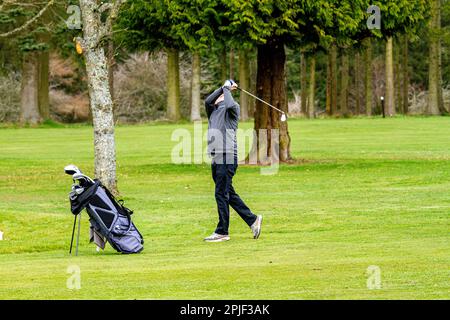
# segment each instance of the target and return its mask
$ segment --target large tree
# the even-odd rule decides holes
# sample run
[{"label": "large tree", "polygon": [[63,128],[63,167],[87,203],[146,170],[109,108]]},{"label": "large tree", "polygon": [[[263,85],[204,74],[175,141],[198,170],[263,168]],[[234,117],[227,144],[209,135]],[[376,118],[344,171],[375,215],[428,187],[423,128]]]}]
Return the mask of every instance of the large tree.
[{"label": "large tree", "polygon": [[337,106],[338,90],[337,85],[338,81],[337,66],[337,46],[333,43],[330,47],[328,53],[327,79],[328,86],[326,87],[327,101],[329,115],[337,115]]},{"label": "large tree", "polygon": [[[329,14],[323,16],[324,20],[320,21],[319,25],[323,28],[320,33],[320,40],[311,43],[316,46],[316,50],[323,50],[327,52],[326,98],[326,111],[328,115],[335,115],[340,114],[344,116],[350,115],[349,95],[351,91],[350,84],[350,66],[353,65],[353,74],[355,74],[355,82],[354,92],[356,113],[358,113],[360,108],[360,83],[363,79],[360,73],[362,72],[361,63],[361,49],[365,47],[364,53],[365,75],[364,79],[365,87],[364,94],[366,95],[367,107],[370,113],[372,97],[371,84],[372,79],[371,68],[372,59],[371,54],[371,45],[370,38],[381,34],[374,34],[372,30],[367,26],[367,21],[368,15],[366,11],[371,2],[366,0],[336,0],[334,1],[327,1],[326,4]],[[353,63],[350,62],[349,55],[353,53],[356,55]]]},{"label": "large tree", "polygon": [[[117,0],[113,2],[98,4],[97,0],[80,0],[80,6],[82,14],[83,29],[82,30],[83,36],[77,38],[77,42],[81,46],[85,59],[91,109],[93,118],[94,134],[95,175],[107,187],[113,192],[117,194],[115,139],[113,113],[113,103],[111,93],[109,86],[109,71],[103,43],[111,39],[112,33],[112,25],[124,0]],[[104,15],[107,19],[103,19]]]},{"label": "large tree", "polygon": [[[236,41],[244,43],[251,43],[257,47],[258,53],[257,94],[267,101],[282,110],[287,111],[285,61],[285,46],[305,49],[312,52],[335,46],[340,47],[346,47],[355,38],[359,38],[361,26],[365,21],[365,11],[368,6],[368,1],[360,0],[311,1],[289,0],[268,1],[246,0],[223,1],[225,21],[219,29]],[[255,128],[258,134],[260,129],[279,129],[279,160],[284,161],[290,160],[290,139],[287,123],[280,121],[279,114],[257,101],[255,115]],[[271,135],[267,134],[267,139],[262,141],[258,140],[255,149],[260,156],[262,150],[267,152],[264,156],[270,156]],[[310,98],[314,96],[312,91]]]},{"label": "large tree", "polygon": [[312,54],[310,58],[310,69],[309,76],[310,74],[309,82],[307,112],[307,117],[310,118],[314,118],[315,116],[315,89],[316,81],[315,77],[316,71],[316,58],[314,54]]},{"label": "large tree", "polygon": [[394,1],[390,0],[378,0],[371,3],[378,6],[381,11],[381,30],[375,32],[376,35],[381,36],[385,39],[385,78],[385,97],[386,115],[393,116],[396,112],[394,97],[394,70],[393,47],[393,38],[398,37],[403,34],[408,33],[414,34],[419,29],[425,25],[427,16],[429,9],[429,0],[398,0]]},{"label": "large tree", "polygon": [[[348,100],[350,79],[349,70],[349,54],[352,48],[365,38],[372,34],[366,25],[366,10],[369,5],[367,0],[356,0],[352,1],[346,0],[336,0],[328,3],[329,9],[331,13],[329,19],[332,21],[326,25],[322,39],[322,45],[328,52],[327,82],[326,91],[328,111],[330,115],[337,115],[339,110],[341,114],[345,116],[349,114]],[[340,78],[340,87],[338,91],[338,78]],[[338,73],[338,60],[341,64]],[[340,60],[338,56],[340,52]]]},{"label": "large tree", "polygon": [[304,51],[301,51],[300,54],[300,102],[301,110],[304,114],[308,114],[307,99],[308,90],[307,85],[308,80],[307,65],[307,60],[306,55]]},{"label": "large tree", "polygon": [[348,116],[349,114],[348,102],[349,88],[349,82],[350,78],[349,73],[349,56],[347,50],[349,49],[345,49],[341,51],[341,52],[340,79],[340,96],[339,103],[342,116]]},{"label": "large tree", "polygon": [[373,101],[372,78],[373,69],[372,66],[373,61],[372,60],[372,39],[367,38],[363,41],[364,49],[364,87],[365,109],[365,113],[367,116],[371,116],[373,107],[372,106]]},{"label": "large tree", "polygon": [[218,16],[214,9],[217,1],[211,0],[165,0],[167,11],[171,25],[167,32],[173,39],[179,39],[179,46],[184,48],[192,53],[192,70],[191,93],[191,121],[200,120],[201,94],[201,56],[210,49],[214,42],[213,26],[219,24]]},{"label": "large tree", "polygon": [[117,41],[132,50],[141,50],[154,51],[164,49],[167,54],[167,115],[169,119],[175,121],[180,118],[179,50],[185,47],[179,35],[175,34],[173,28],[174,26],[172,12],[172,7],[178,3],[167,0],[135,0],[126,2],[121,11],[115,26],[117,33]]},{"label": "large tree", "polygon": [[16,1],[2,1],[0,13],[0,42],[8,42],[8,45],[15,47],[9,53],[20,55],[22,59],[21,68],[22,79],[21,90],[21,122],[35,124],[50,117],[49,106],[49,48],[50,36],[52,31],[50,25],[53,21],[53,13],[49,11],[53,9],[58,5],[61,6],[61,1],[52,0],[37,4],[30,0]]},{"label": "large tree", "polygon": [[[241,48],[239,51],[239,85],[242,89],[246,90],[250,90],[250,59],[249,61],[250,50],[247,48]],[[240,116],[241,120],[246,121],[249,117],[249,96],[245,94],[240,94]]]},{"label": "large tree", "polygon": [[214,40],[213,28],[218,29],[219,15],[215,12],[216,0],[135,0],[126,4],[120,15],[117,27],[120,32],[118,37],[128,48],[154,51],[155,50],[165,49],[168,57],[168,64],[167,79],[168,95],[167,102],[169,119],[178,120],[180,116],[179,54],[180,50],[190,51],[192,55],[191,109],[191,120],[200,120],[201,55],[210,49]]},{"label": "large tree", "polygon": [[[311,10],[308,6],[315,6],[314,1],[282,0],[273,1],[242,0],[222,1],[223,24],[218,29],[223,32],[225,37],[239,43],[247,43],[257,47],[257,75],[256,92],[258,96],[287,113],[286,71],[285,67],[286,59],[285,46],[289,45],[294,47],[298,46],[303,31],[317,33],[317,31],[306,28],[304,20]],[[272,130],[278,130],[279,147],[277,156],[280,161],[287,161],[291,159],[290,148],[290,139],[287,122],[280,122],[280,114],[257,100],[254,116],[257,138],[253,145],[252,152],[258,156],[258,163],[272,162]],[[260,132],[265,132],[261,137]]]},{"label": "large tree", "polygon": [[428,92],[427,114],[434,115],[446,113],[443,103],[442,81],[441,68],[441,0],[431,0],[431,17],[428,28],[429,36],[429,69]]}]

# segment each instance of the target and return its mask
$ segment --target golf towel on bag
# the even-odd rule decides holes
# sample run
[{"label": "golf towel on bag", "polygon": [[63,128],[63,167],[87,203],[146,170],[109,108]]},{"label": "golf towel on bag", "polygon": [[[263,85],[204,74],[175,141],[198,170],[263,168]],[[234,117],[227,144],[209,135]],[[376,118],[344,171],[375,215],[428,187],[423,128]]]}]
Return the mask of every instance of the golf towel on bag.
[{"label": "golf towel on bag", "polygon": [[94,232],[97,237],[96,243],[102,244],[98,237],[104,237],[116,251],[123,253],[138,253],[142,251],[144,241],[142,236],[131,220],[132,211],[124,206],[122,201],[117,201],[107,188],[103,186],[99,180],[95,180],[95,183],[91,186],[77,198],[71,201],[71,209],[73,214],[79,214],[85,207],[90,218],[91,230],[91,236]]}]

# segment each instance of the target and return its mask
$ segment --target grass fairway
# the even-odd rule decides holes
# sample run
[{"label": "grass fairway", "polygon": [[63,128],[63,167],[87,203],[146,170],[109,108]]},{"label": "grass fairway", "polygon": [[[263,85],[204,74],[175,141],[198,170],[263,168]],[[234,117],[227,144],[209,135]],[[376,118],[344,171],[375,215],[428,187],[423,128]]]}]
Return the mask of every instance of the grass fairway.
[{"label": "grass fairway", "polygon": [[[135,211],[134,220],[146,239],[144,253],[129,256],[117,254],[109,247],[105,252],[97,253],[93,244],[88,244],[88,219],[84,212],[79,257],[68,256],[73,217],[69,211],[67,195],[72,180],[63,173],[63,167],[70,163],[77,164],[88,176],[93,174],[92,128],[85,126],[61,128],[0,128],[0,230],[4,232],[4,241],[0,241],[0,299],[330,299],[450,299],[450,248],[449,231],[450,195],[450,118],[398,118],[390,119],[289,120],[293,156],[300,160],[297,165],[282,165],[277,175],[261,175],[258,167],[240,166],[234,182],[236,189],[254,211],[264,215],[263,233],[258,241],[253,240],[247,225],[232,211],[230,230],[231,242],[208,244],[201,239],[214,230],[217,217],[209,165],[176,165],[171,163],[170,153],[176,143],[171,141],[172,131],[177,128],[193,129],[190,124],[170,125],[123,126],[116,129],[119,187],[127,205]],[[69,290],[66,286],[69,265],[79,265],[81,272],[81,290]],[[367,289],[367,268],[373,265],[381,269],[381,290]],[[242,127],[250,128],[252,123],[244,123]]]}]

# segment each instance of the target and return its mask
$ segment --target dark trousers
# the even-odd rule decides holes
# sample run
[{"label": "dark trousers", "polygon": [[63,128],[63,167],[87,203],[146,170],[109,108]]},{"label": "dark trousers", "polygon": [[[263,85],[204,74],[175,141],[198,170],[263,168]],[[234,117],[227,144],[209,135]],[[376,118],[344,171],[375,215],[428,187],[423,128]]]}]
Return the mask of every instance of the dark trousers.
[{"label": "dark trousers", "polygon": [[229,223],[229,204],[235,210],[246,223],[250,226],[255,222],[257,218],[246,205],[235,191],[232,185],[232,179],[236,172],[238,166],[236,162],[232,164],[221,164],[212,162],[212,176],[215,183],[215,196],[217,204],[219,219],[219,221],[215,232],[222,235],[228,235]]}]

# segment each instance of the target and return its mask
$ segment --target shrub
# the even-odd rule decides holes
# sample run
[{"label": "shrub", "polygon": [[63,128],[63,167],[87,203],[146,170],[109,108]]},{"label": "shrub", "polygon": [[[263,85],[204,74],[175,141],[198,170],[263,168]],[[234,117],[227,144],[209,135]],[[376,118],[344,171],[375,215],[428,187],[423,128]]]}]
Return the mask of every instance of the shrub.
[{"label": "shrub", "polygon": [[[114,75],[114,80],[115,116],[118,122],[124,123],[143,122],[151,120],[166,119],[166,101],[167,97],[166,84],[166,56],[164,52],[160,52],[153,54],[145,53],[139,53],[131,54],[125,62],[119,65]],[[180,59],[180,100],[181,113],[184,118],[189,118],[190,64],[190,62],[183,55]]]},{"label": "shrub", "polygon": [[18,122],[20,118],[20,89],[21,85],[20,76],[16,73],[10,73],[5,76],[0,76],[0,122]]}]

